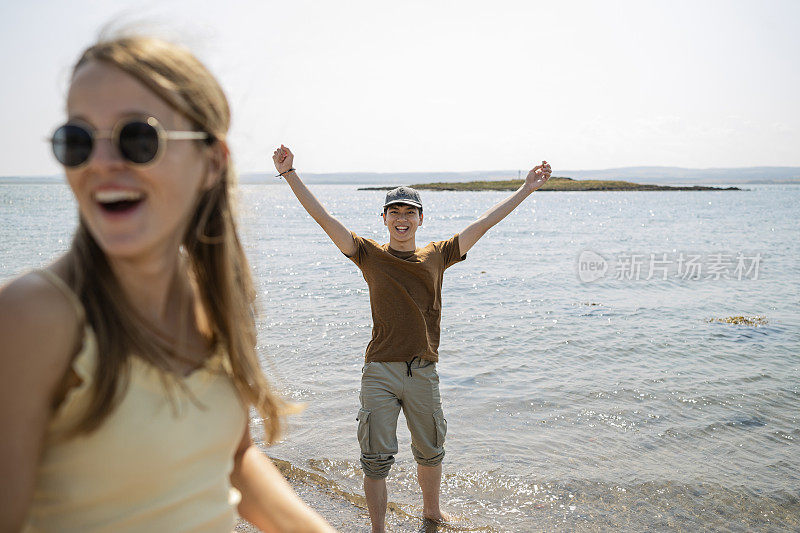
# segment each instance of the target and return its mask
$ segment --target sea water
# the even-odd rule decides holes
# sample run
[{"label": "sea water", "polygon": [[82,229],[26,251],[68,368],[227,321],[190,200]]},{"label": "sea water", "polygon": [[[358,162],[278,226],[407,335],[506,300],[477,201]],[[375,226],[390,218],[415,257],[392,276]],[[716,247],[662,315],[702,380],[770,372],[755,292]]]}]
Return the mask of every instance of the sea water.
[{"label": "sea water", "polygon": [[[690,529],[779,531],[800,529],[800,246],[797,221],[800,210],[800,185],[745,185],[743,191],[593,192],[537,192],[475,245],[466,260],[445,271],[438,371],[448,431],[442,483],[442,507],[456,516],[461,530],[532,531],[573,530],[577,531]],[[371,328],[368,288],[357,267],[340,252],[301,207],[284,182],[240,186],[240,232],[255,275],[259,299],[259,353],[272,380],[290,400],[307,404],[302,414],[291,416],[284,440],[266,451],[281,464],[300,494],[344,532],[369,527],[363,504],[356,434],[360,372]],[[67,248],[76,223],[75,204],[64,184],[0,183],[0,281],[47,262]],[[417,244],[451,237],[508,194],[501,192],[422,192],[425,219],[417,234]],[[360,235],[386,243],[387,233],[380,216],[383,192],[357,190],[357,185],[312,185],[312,190],[338,220]],[[407,429],[398,423],[399,453],[388,479],[391,528],[400,532],[418,527],[421,503]]]}]

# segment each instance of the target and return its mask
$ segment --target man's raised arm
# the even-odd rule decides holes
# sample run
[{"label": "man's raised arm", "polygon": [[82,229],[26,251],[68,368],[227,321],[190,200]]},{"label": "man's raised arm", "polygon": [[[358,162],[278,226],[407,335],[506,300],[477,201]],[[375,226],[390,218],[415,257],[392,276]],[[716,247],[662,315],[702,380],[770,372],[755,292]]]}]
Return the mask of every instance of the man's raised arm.
[{"label": "man's raised arm", "polygon": [[523,200],[540,187],[549,179],[551,172],[551,166],[544,160],[541,165],[536,166],[529,172],[523,185],[513,194],[490,209],[459,233],[459,252],[462,256],[492,227],[499,222],[515,209]]},{"label": "man's raised arm", "polygon": [[278,172],[284,177],[299,201],[309,214],[322,228],[334,243],[345,255],[350,256],[356,253],[356,244],[350,232],[344,225],[331,215],[309,190],[301,180],[292,166],[293,162],[293,153],[282,144],[273,154],[273,161]]}]

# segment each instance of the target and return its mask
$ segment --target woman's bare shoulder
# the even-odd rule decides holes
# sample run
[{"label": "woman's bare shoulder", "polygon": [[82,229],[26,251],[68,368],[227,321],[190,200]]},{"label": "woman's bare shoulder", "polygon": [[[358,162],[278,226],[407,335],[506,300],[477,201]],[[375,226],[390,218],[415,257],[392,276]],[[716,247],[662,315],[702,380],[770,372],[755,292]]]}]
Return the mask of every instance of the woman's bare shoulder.
[{"label": "woman's bare shoulder", "polygon": [[[25,374],[34,373],[40,385],[52,386],[58,382],[68,366],[75,347],[80,341],[82,319],[75,305],[63,290],[41,273],[32,271],[15,278],[0,288],[0,339],[4,339],[0,346],[0,360],[4,373],[17,371]],[[62,279],[63,271],[57,262],[47,267],[48,271]]]}]

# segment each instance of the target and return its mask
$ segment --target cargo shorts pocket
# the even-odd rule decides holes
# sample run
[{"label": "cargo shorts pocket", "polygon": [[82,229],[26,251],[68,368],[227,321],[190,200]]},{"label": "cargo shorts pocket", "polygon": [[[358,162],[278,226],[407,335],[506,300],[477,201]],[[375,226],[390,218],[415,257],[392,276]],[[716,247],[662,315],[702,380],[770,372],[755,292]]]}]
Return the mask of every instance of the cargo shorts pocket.
[{"label": "cargo shorts pocket", "polygon": [[370,453],[370,443],[369,420],[370,411],[363,409],[359,409],[356,419],[359,422],[358,427],[357,434],[360,447],[362,453]]},{"label": "cargo shorts pocket", "polygon": [[447,429],[447,422],[444,417],[442,409],[437,409],[433,414],[435,430],[435,442],[434,444],[436,448],[440,448],[444,445]]}]

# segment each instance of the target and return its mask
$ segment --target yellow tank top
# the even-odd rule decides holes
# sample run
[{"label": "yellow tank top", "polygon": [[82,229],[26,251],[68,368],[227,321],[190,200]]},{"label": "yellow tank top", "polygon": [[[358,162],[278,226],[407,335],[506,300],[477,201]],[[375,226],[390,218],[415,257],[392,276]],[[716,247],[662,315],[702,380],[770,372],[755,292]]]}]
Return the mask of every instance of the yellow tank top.
[{"label": "yellow tank top", "polygon": [[[95,532],[231,532],[237,519],[236,508],[241,495],[229,484],[234,455],[248,421],[248,414],[235,389],[227,362],[220,352],[183,380],[196,401],[177,391],[177,401],[170,401],[159,378],[159,371],[138,357],[132,357],[129,387],[117,406],[96,431],[67,438],[66,433],[85,413],[91,399],[91,387],[98,358],[96,338],[91,326],[85,325],[82,348],[72,362],[72,367],[83,383],[71,389],[50,420],[37,472],[36,486],[24,531]],[[84,311],[79,299],[60,278],[47,271],[38,271],[66,295],[83,320]]]}]

